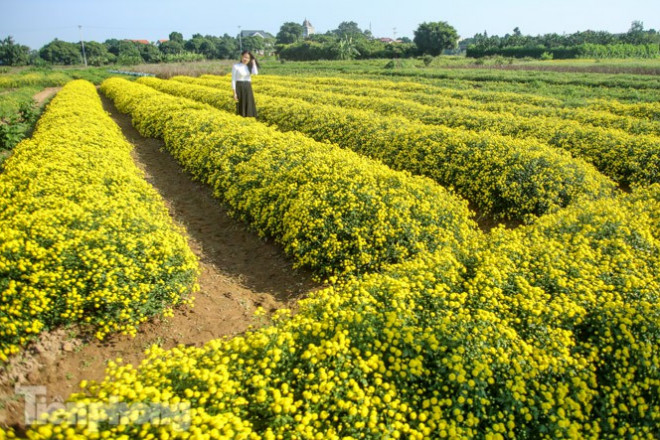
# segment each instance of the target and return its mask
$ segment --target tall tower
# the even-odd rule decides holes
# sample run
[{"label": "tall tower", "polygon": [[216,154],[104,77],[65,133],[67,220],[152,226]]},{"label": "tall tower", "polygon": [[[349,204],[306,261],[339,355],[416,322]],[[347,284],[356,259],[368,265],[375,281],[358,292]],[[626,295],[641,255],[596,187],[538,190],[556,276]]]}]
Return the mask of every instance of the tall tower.
[{"label": "tall tower", "polygon": [[303,27],[303,37],[306,38],[315,33],[314,27],[313,27],[309,21],[305,17],[305,19],[302,25]]}]

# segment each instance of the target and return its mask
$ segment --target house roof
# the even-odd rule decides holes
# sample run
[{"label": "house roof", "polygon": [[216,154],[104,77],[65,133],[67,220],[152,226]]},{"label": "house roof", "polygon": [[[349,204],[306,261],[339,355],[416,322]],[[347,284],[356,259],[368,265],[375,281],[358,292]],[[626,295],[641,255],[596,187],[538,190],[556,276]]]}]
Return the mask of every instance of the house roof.
[{"label": "house roof", "polygon": [[399,39],[395,39],[397,40],[387,37],[382,37],[377,39],[380,41],[386,43],[399,43],[403,42]]},{"label": "house roof", "polygon": [[242,36],[240,37],[245,37],[258,36],[262,38],[273,38],[275,37],[271,34],[265,31],[261,30],[242,30],[240,34]]}]

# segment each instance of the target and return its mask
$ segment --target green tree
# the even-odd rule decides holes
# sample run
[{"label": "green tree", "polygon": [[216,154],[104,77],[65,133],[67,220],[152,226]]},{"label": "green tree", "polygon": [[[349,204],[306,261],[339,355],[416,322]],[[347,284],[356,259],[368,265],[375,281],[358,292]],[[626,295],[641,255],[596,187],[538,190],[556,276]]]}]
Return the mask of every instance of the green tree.
[{"label": "green tree", "polygon": [[633,21],[630,28],[623,38],[624,42],[635,45],[644,44],[647,42],[646,35],[644,28],[643,22],[639,21]]},{"label": "green tree", "polygon": [[141,63],[143,61],[136,43],[130,41],[124,40],[125,41],[120,41],[118,46],[119,54],[117,60],[118,63],[124,65],[133,65]]},{"label": "green tree", "polygon": [[214,39],[207,37],[205,37],[202,42],[199,48],[199,53],[203,54],[207,59],[214,59],[218,58],[216,44]]},{"label": "green tree", "polygon": [[169,41],[173,42],[177,42],[183,45],[184,43],[183,35],[181,33],[174,31],[169,34]]},{"label": "green tree", "polygon": [[153,44],[141,44],[136,46],[138,49],[140,56],[144,62],[149,63],[157,63],[161,61],[162,57],[161,53],[158,47]]},{"label": "green tree", "polygon": [[204,39],[202,36],[198,35],[194,35],[191,39],[186,41],[184,44],[184,49],[187,51],[196,53],[200,53],[200,49]]},{"label": "green tree", "polygon": [[16,44],[11,36],[9,36],[3,40],[0,40],[0,65],[19,66],[28,64],[29,60],[30,50],[27,46]]},{"label": "green tree", "polygon": [[282,46],[279,55],[281,59],[296,61],[306,61],[324,59],[330,59],[337,56],[332,53],[330,44],[336,44],[334,37],[331,42],[325,42],[325,40],[320,40],[309,38],[298,42]]},{"label": "green tree", "polygon": [[520,27],[515,27],[513,31],[513,35],[507,35],[507,46],[525,46],[528,42],[525,36],[523,36],[519,28]]},{"label": "green tree", "polygon": [[331,33],[335,35],[340,39],[347,37],[350,37],[354,39],[364,37],[364,35],[362,31],[356,23],[352,21],[348,22],[344,22],[340,23],[337,29],[331,31]]},{"label": "green tree", "polygon": [[444,49],[455,49],[459,37],[456,29],[445,22],[431,22],[429,23],[422,23],[414,33],[414,42],[421,54],[428,54],[435,56],[440,55]]},{"label": "green tree", "polygon": [[216,48],[216,54],[217,58],[222,59],[231,59],[235,58],[238,51],[239,44],[237,39],[225,33],[215,44]]},{"label": "green tree", "polygon": [[264,38],[257,36],[242,37],[242,46],[243,50],[247,50],[255,53],[264,50],[266,46],[266,42]]},{"label": "green tree", "polygon": [[75,43],[70,43],[56,39],[41,48],[39,52],[41,58],[46,61],[53,64],[61,64],[68,65],[81,64],[83,60],[80,46]]},{"label": "green tree", "polygon": [[293,22],[286,22],[281,26],[279,31],[276,36],[276,44],[290,44],[299,41],[303,38],[303,26],[297,23]]},{"label": "green tree", "polygon": [[175,55],[182,54],[185,50],[183,41],[171,40],[165,41],[160,43],[159,46],[160,52],[165,55]]},{"label": "green tree", "polygon": [[117,56],[119,55],[119,45],[120,41],[117,39],[112,38],[114,39],[109,39],[105,40],[103,44],[104,44],[109,52]]},{"label": "green tree", "polygon": [[388,44],[385,45],[385,52],[384,56],[380,56],[380,58],[406,58],[413,57],[417,49],[415,45],[410,41],[407,42]]},{"label": "green tree", "polygon": [[85,51],[88,63],[94,66],[101,66],[109,63],[116,58],[115,56],[109,52],[107,48],[104,44],[93,41],[85,42]]}]

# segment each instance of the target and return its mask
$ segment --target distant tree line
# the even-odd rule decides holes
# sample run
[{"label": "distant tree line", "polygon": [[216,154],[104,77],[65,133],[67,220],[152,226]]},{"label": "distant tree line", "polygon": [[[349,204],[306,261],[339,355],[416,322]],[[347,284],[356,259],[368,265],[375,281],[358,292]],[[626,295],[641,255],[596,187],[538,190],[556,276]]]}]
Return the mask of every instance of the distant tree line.
[{"label": "distant tree line", "polygon": [[101,43],[90,41],[73,43],[55,39],[38,50],[31,50],[26,46],[15,43],[11,35],[0,42],[0,64],[13,66],[54,64],[59,65],[78,65],[85,62],[89,65],[98,66],[113,64],[129,65],[178,61],[189,61],[209,59],[235,59],[240,47],[257,52],[263,52],[268,46],[269,42],[260,37],[237,38],[226,34],[220,37],[208,35],[194,34],[191,39],[185,40],[180,32],[171,32],[168,40],[152,43],[139,40],[127,40],[109,39]]},{"label": "distant tree line", "polygon": [[287,60],[304,61],[326,59],[361,59],[384,58],[407,58],[426,54],[437,55],[445,51],[451,51],[456,48],[459,37],[455,29],[445,22],[421,23],[415,33],[413,41],[406,37],[395,40],[387,38],[374,38],[370,31],[360,29],[356,22],[341,22],[338,28],[322,34],[314,34],[303,38],[303,27],[295,23],[286,23],[281,27],[276,39],[276,50],[280,58]]},{"label": "distant tree line", "polygon": [[0,42],[0,65],[16,66],[27,65],[73,65],[85,63],[95,66],[114,64],[127,65],[180,61],[235,59],[242,48],[263,55],[275,55],[283,60],[301,61],[331,59],[405,58],[420,56],[435,56],[445,53],[453,54],[462,53],[475,58],[493,56],[545,58],[616,57],[660,57],[660,33],[654,30],[644,30],[642,22],[635,21],[627,33],[617,34],[601,31],[585,31],[567,35],[549,34],[538,36],[526,36],[516,27],[512,33],[504,36],[488,36],[486,32],[461,41],[455,29],[446,22],[421,23],[414,33],[413,41],[406,37],[396,40],[374,37],[369,30],[363,30],[353,21],[341,23],[336,29],[324,33],[305,36],[303,25],[292,22],[284,23],[275,37],[228,35],[218,36],[195,34],[188,41],[178,32],[171,32],[168,39],[154,43],[132,40],[109,39],[101,43],[91,41],[72,43],[55,39],[38,50],[16,43],[10,35]]},{"label": "distant tree line", "polygon": [[507,34],[503,37],[495,36],[488,36],[486,32],[482,34],[476,34],[473,38],[462,41],[460,45],[466,48],[466,56],[477,58],[498,55],[508,57],[522,58],[526,57],[563,59],[580,58],[651,58],[660,56],[660,32],[653,29],[645,30],[642,22],[634,21],[628,31],[622,34],[614,34],[602,31],[585,31],[562,35],[554,33],[536,36],[523,35],[518,27],[513,30],[513,34]]},{"label": "distant tree line", "polygon": [[356,22],[341,22],[338,28],[322,34],[313,34],[306,37],[303,36],[303,26],[292,22],[284,23],[276,37],[276,51],[280,59],[298,61],[304,61],[326,59],[355,59],[409,57],[417,55],[417,49],[414,43],[408,38],[403,38],[398,41],[386,41],[374,38],[370,31],[360,29]]},{"label": "distant tree line", "polygon": [[31,50],[27,47],[16,43],[10,36],[0,42],[0,64],[5,65],[49,64],[72,65],[85,63],[95,66],[112,64],[129,65],[161,62],[224,59],[236,59],[240,50],[248,50],[264,55],[275,55],[284,60],[353,59],[378,58],[405,58],[427,53],[435,55],[445,50],[455,49],[459,37],[455,29],[444,22],[422,24],[416,33],[414,42],[406,37],[396,40],[374,38],[368,30],[362,31],[355,22],[343,22],[335,29],[322,34],[314,34],[303,38],[303,26],[297,23],[289,22],[282,25],[276,37],[248,36],[231,36],[226,34],[221,37],[195,34],[188,40],[184,40],[180,32],[171,32],[168,40],[151,43],[132,40],[109,39],[102,43],[91,41],[72,43],[55,39],[38,50]]}]

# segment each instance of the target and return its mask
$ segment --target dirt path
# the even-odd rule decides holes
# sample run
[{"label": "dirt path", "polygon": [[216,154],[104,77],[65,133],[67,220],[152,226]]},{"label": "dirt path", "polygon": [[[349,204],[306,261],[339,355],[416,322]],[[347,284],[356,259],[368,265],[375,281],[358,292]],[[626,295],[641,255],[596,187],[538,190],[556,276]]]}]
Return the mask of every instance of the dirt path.
[{"label": "dirt path", "polygon": [[42,106],[44,102],[51,98],[54,94],[58,92],[62,87],[48,87],[33,96],[33,98],[37,103],[40,106]]},{"label": "dirt path", "polygon": [[61,401],[77,389],[80,380],[100,380],[104,374],[104,367],[108,360],[120,357],[126,362],[136,364],[142,359],[144,350],[153,344],[168,348],[181,344],[198,346],[214,338],[236,335],[259,323],[254,321],[253,313],[259,305],[268,312],[291,306],[310,291],[320,287],[311,281],[310,273],[291,270],[292,263],[273,242],[261,239],[242,223],[230,218],[218,200],[213,198],[209,188],[192,180],[168,153],[161,151],[162,141],[142,137],[131,125],[129,117],[118,112],[110,101],[103,98],[104,107],[121,128],[125,136],[135,147],[133,154],[136,164],[145,171],[147,180],[158,190],[166,202],[174,221],[184,226],[189,234],[189,244],[201,261],[200,292],[196,293],[195,307],[177,310],[173,318],[157,319],[143,325],[135,338],[116,336],[104,342],[78,340],[71,330],[60,330],[43,336],[42,340],[31,349],[26,357],[7,371],[0,373],[0,405],[0,425],[21,428],[25,419],[23,399],[15,393],[14,386],[46,386],[45,403],[49,405]]}]

